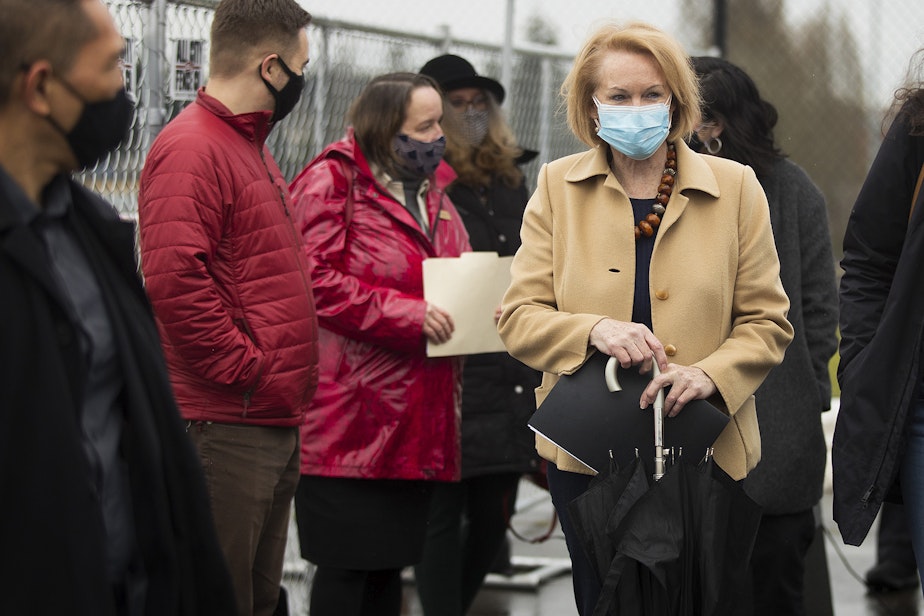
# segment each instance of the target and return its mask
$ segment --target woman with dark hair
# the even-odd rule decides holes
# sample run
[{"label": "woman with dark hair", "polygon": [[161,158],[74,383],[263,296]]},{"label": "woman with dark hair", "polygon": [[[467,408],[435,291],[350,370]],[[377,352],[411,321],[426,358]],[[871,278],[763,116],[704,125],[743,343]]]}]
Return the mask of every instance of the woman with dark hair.
[{"label": "woman with dark hair", "polygon": [[[539,374],[505,353],[467,355],[463,375],[461,446],[462,450],[462,482],[437,484],[434,490],[423,559],[415,568],[415,580],[423,611],[428,616],[460,616],[467,613],[502,545],[514,507],[520,475],[539,470],[539,460],[533,445],[535,437],[526,424],[535,407],[532,392],[539,383]],[[427,62],[420,71],[436,80],[444,92],[442,125],[447,137],[446,159],[457,175],[447,191],[465,223],[473,250],[495,252],[502,256],[513,255],[520,246],[519,231],[528,196],[523,174],[517,165],[524,155],[500,109],[505,93],[501,83],[478,74],[468,61],[456,55],[442,55]]]},{"label": "woman with dark hair", "polygon": [[791,302],[788,318],[794,329],[794,338],[781,364],[771,371],[755,394],[761,433],[762,462],[744,480],[745,491],[764,508],[751,562],[755,615],[804,614],[803,590],[806,553],[814,537],[816,527],[813,510],[822,495],[827,452],[820,414],[830,408],[831,386],[828,364],[836,348],[837,306],[836,281],[824,197],[805,172],[782,153],[775,143],[773,130],[778,118],[775,107],[761,97],[756,84],[742,69],[724,59],[700,56],[692,60],[701,88],[703,122],[694,134],[694,148],[753,167],[767,196],[783,286]]},{"label": "woman with dark hair", "polygon": [[912,60],[913,77],[896,94],[891,113],[893,119],[853,207],[844,238],[843,274],[840,285],[840,363],[838,369],[841,398],[832,451],[834,490],[834,516],[845,543],[857,546],[864,540],[884,500],[902,499],[920,572],[924,553],[924,399],[920,388],[924,373],[921,357],[924,322],[924,267],[924,195],[920,190],[924,174],[924,84],[919,77],[924,69],[924,48]]},{"label": "woman with dark hair", "polygon": [[351,126],[343,140],[330,145],[301,172],[291,185],[296,214],[306,245],[319,321],[319,384],[302,426],[301,478],[295,500],[302,555],[317,566],[311,592],[310,611],[313,616],[398,616],[401,605],[400,570],[421,559],[432,487],[435,482],[459,480],[459,409],[462,364],[458,358],[427,358],[426,342],[443,343],[452,335],[453,323],[447,312],[423,299],[422,261],[431,257],[456,257],[469,249],[466,231],[446,192],[441,173],[444,139],[440,123],[443,112],[441,95],[433,79],[412,73],[394,73],[374,78],[352,104],[347,118]]}]

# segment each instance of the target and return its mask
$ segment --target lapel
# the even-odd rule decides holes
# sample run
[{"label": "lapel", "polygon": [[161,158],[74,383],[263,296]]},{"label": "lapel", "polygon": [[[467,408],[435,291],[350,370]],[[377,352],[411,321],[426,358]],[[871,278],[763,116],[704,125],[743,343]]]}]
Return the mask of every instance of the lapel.
[{"label": "lapel", "polygon": [[357,190],[361,191],[359,197],[363,202],[372,204],[405,226],[410,234],[420,242],[430,256],[434,256],[435,252],[431,238],[435,236],[436,226],[439,214],[432,208],[431,200],[435,191],[432,186],[427,195],[427,213],[430,220],[430,236],[422,230],[418,222],[408,209],[393,197],[390,192],[373,179],[369,184],[363,185],[357,182]]},{"label": "lapel", "polygon": [[7,255],[12,262],[16,264],[42,288],[56,303],[65,308],[67,314],[72,314],[71,305],[53,274],[53,267],[40,239],[30,226],[23,224],[9,202],[4,197],[0,202],[0,251]]},{"label": "lapel", "polygon": [[658,239],[673,226],[685,210],[690,200],[689,192],[703,192],[715,198],[721,197],[717,179],[715,173],[702,156],[693,152],[682,139],[677,139],[675,143],[678,171],[675,185],[658,234]]}]

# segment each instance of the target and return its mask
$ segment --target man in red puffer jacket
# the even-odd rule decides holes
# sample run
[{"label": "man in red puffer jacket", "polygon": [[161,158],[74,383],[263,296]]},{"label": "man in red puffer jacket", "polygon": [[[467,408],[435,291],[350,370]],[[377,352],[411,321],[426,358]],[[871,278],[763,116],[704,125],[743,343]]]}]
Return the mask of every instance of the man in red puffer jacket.
[{"label": "man in red puffer jacket", "polygon": [[140,180],[139,211],[143,271],[157,320],[177,400],[204,467],[217,531],[235,583],[239,614],[272,614],[278,598],[290,506],[298,479],[298,430],[317,383],[317,321],[304,247],[290,219],[291,204],[286,182],[264,143],[270,131],[295,105],[304,86],[303,69],[309,59],[306,27],[312,18],[293,0],[222,0],[216,11],[212,27],[210,79],[193,104],[167,125],[152,145]]}]

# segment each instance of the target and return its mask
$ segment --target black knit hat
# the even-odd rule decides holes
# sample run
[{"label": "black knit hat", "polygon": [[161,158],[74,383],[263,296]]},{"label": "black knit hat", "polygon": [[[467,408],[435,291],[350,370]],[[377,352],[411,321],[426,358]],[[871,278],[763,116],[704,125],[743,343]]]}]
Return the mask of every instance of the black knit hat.
[{"label": "black knit hat", "polygon": [[419,72],[432,78],[436,81],[444,92],[462,88],[472,87],[486,90],[492,93],[499,104],[504,100],[505,90],[500,83],[492,79],[478,75],[470,62],[456,55],[446,54],[430,60],[421,68]]}]

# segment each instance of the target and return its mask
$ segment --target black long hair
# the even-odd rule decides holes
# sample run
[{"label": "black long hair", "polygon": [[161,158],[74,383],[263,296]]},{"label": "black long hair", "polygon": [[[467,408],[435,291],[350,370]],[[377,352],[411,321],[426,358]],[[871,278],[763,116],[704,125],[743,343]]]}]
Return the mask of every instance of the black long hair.
[{"label": "black long hair", "polygon": [[721,135],[722,147],[717,155],[751,166],[759,178],[769,175],[775,163],[786,156],[776,144],[773,131],[778,119],[778,114],[774,106],[762,98],[755,83],[744,70],[724,59],[714,57],[700,56],[691,59],[699,81],[702,99],[703,122],[721,120],[725,126]]},{"label": "black long hair", "polygon": [[910,134],[916,136],[924,136],[924,47],[915,53],[910,60],[905,85],[896,90],[892,107],[886,119],[888,120],[893,116],[906,116],[911,129]]}]

